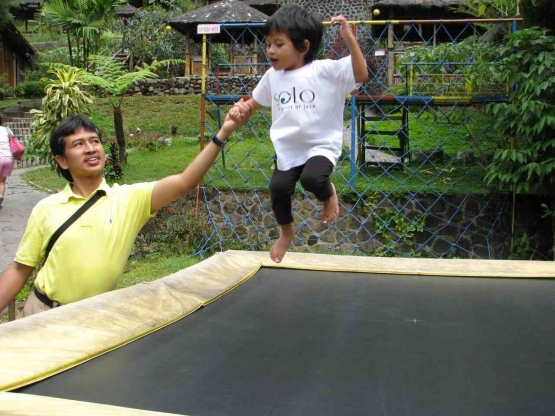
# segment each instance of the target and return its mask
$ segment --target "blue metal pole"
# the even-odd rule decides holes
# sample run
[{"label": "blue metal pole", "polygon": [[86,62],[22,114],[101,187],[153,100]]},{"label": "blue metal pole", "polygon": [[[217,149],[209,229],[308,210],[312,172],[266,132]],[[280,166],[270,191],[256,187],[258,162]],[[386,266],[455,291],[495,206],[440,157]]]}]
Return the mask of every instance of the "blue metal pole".
[{"label": "blue metal pole", "polygon": [[356,149],[358,145],[357,141],[356,120],[357,111],[356,106],[356,99],[354,95],[351,98],[351,150],[350,154],[351,162],[351,171],[349,183],[352,188],[354,189],[355,176],[356,172]]}]

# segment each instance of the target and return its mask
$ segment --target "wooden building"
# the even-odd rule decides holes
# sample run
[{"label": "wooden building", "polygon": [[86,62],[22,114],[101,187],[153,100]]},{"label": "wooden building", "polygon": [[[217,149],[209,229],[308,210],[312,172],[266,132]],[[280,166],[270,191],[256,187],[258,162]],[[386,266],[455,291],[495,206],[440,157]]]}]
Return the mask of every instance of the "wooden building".
[{"label": "wooden building", "polygon": [[31,66],[33,57],[37,52],[27,41],[18,29],[13,24],[9,24],[0,29],[0,77],[4,77],[3,82],[6,82],[12,86],[16,86],[23,82],[25,71]]},{"label": "wooden building", "polygon": [[[202,65],[200,53],[192,49],[192,41],[200,45],[202,35],[197,35],[197,25],[202,24],[245,23],[263,23],[270,17],[240,0],[224,0],[215,2],[200,8],[172,18],[166,23],[186,37],[185,45],[185,75],[201,75]],[[258,52],[259,48],[253,35],[240,35],[242,42],[247,42],[250,46],[241,45],[242,54],[233,54],[233,42],[229,33],[235,32],[241,33],[244,29],[238,28],[230,29],[228,33],[224,33],[211,37],[211,42],[227,44],[231,64],[223,66],[211,62],[211,52],[208,51],[208,66],[212,66],[216,74],[226,75],[230,73],[239,74],[249,74],[259,62]]]}]

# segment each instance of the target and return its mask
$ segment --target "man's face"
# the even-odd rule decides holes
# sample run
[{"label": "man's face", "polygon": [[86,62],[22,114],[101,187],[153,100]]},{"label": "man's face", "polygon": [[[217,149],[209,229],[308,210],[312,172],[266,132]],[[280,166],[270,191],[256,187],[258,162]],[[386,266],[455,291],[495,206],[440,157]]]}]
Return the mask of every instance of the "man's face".
[{"label": "man's face", "polygon": [[81,128],[72,135],[66,136],[65,141],[65,156],[55,156],[56,160],[63,169],[68,169],[75,180],[77,178],[91,178],[101,176],[105,165],[105,153],[101,141],[96,132],[87,131]]}]

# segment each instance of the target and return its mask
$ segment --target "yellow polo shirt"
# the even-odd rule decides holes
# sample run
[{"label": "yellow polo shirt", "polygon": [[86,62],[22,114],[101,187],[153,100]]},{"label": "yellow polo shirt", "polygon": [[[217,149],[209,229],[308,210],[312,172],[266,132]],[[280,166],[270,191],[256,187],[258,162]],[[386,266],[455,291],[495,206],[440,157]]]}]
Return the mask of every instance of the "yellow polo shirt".
[{"label": "yellow polo shirt", "polygon": [[[120,186],[116,184],[111,187],[105,181],[98,187],[106,192],[106,196],[101,198],[61,235],[54,245],[45,264],[38,273],[34,285],[52,300],[65,304],[81,300],[114,289],[121,275],[138,233],[149,218],[154,215],[150,209],[152,192],[155,182]],[[87,199],[73,193],[69,184],[62,192],[48,197],[38,203],[33,210],[17,252],[15,261],[35,268],[42,262],[49,239],[55,232]]]}]

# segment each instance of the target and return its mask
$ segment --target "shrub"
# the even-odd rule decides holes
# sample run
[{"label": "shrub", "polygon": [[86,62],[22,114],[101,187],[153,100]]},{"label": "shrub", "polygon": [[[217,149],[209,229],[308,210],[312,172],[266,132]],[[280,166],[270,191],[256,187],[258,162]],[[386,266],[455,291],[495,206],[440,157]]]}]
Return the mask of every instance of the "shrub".
[{"label": "shrub", "polygon": [[7,81],[7,75],[3,73],[0,77],[0,99],[3,99],[7,97],[12,97],[14,94],[14,89]]},{"label": "shrub", "polygon": [[48,83],[49,82],[43,81],[27,81],[15,87],[14,92],[17,97],[26,98],[41,98],[45,96],[45,89]]}]

